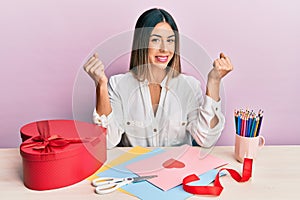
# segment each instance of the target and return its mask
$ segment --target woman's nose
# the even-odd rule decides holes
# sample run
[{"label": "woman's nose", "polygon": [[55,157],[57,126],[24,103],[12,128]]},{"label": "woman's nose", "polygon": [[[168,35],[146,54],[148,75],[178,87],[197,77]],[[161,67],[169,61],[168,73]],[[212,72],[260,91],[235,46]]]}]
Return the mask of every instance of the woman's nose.
[{"label": "woman's nose", "polygon": [[162,39],[159,50],[162,52],[167,51],[166,44],[165,46],[165,41],[163,40]]}]

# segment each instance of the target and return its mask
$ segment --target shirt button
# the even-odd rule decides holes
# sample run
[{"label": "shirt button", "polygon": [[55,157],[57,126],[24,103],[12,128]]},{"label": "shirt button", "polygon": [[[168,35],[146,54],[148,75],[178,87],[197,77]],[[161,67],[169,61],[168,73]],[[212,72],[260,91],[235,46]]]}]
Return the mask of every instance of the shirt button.
[{"label": "shirt button", "polygon": [[184,122],[182,122],[182,126],[185,126],[186,123]]},{"label": "shirt button", "polygon": [[127,125],[130,125],[130,122],[127,122]]},{"label": "shirt button", "polygon": [[216,108],[216,111],[218,111],[218,108]]},{"label": "shirt button", "polygon": [[157,132],[157,129],[155,128],[152,130],[155,132]]}]

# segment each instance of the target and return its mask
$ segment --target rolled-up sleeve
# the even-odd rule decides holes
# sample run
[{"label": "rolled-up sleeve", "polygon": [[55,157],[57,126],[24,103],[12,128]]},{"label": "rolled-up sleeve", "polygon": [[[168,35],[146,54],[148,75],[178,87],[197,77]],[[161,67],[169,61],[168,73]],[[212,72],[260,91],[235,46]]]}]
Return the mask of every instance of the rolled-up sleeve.
[{"label": "rolled-up sleeve", "polygon": [[[195,96],[191,100],[191,108],[188,114],[188,122],[187,129],[191,134],[194,139],[200,146],[209,148],[215,144],[220,136],[225,124],[225,118],[221,110],[221,100],[217,102],[210,97],[206,95],[202,95],[201,87],[196,86],[196,90],[194,90]],[[210,126],[210,121],[216,116],[218,119],[218,123],[212,129]]]},{"label": "rolled-up sleeve", "polygon": [[96,109],[94,109],[93,116],[93,122],[98,125],[103,127],[106,128],[107,134],[106,138],[107,140],[107,148],[110,149],[118,145],[121,139],[124,132],[124,130],[121,123],[123,122],[122,117],[123,116],[122,109],[121,100],[116,92],[117,83],[118,81],[118,77],[112,77],[109,81],[108,88],[109,96],[112,109],[112,111],[108,116],[102,115],[101,116],[97,113]]}]

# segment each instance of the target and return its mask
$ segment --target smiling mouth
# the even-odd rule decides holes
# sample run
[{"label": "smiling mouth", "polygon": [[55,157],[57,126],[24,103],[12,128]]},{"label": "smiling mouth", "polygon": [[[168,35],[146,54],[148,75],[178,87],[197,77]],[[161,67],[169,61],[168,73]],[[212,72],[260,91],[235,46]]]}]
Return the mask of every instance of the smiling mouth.
[{"label": "smiling mouth", "polygon": [[159,62],[164,63],[168,61],[168,56],[156,56],[156,60]]}]

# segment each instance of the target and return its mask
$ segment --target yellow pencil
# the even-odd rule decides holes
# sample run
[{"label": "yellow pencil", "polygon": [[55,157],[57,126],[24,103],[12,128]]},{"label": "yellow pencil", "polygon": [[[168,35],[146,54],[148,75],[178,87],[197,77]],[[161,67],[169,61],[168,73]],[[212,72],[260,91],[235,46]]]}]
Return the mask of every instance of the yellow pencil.
[{"label": "yellow pencil", "polygon": [[257,135],[257,133],[258,125],[260,121],[258,120],[261,118],[257,117],[256,118],[256,124],[254,133],[254,137],[258,136]]}]

